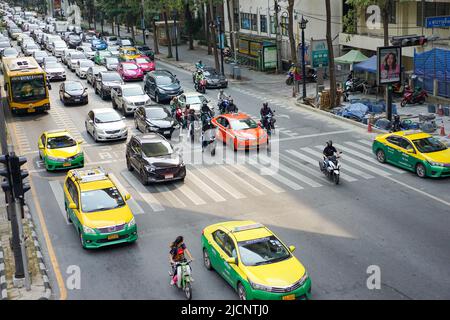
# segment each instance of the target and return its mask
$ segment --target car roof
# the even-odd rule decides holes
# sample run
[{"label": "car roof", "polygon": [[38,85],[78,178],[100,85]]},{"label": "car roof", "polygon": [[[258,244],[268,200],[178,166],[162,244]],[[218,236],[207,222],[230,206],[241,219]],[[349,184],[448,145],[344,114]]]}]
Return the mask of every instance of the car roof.
[{"label": "car roof", "polygon": [[228,234],[233,236],[237,242],[250,240],[257,239],[274,235],[274,234],[263,225],[254,221],[250,220],[244,221],[230,221],[219,223],[208,227],[215,227],[213,226],[221,227],[227,231],[228,231]]},{"label": "car roof", "polygon": [[230,120],[238,120],[251,118],[248,114],[240,112],[231,114],[227,114],[219,115],[223,117],[224,117]]},{"label": "car roof", "polygon": [[408,130],[406,131],[396,132],[391,135],[396,135],[400,136],[405,137],[412,140],[427,138],[431,137],[431,135],[427,133],[420,131],[412,130]]},{"label": "car roof", "polygon": [[171,76],[172,78],[173,74],[170,71],[166,70],[154,70],[149,73],[157,77],[158,76]]},{"label": "car roof", "polygon": [[71,136],[69,132],[65,129],[58,129],[54,130],[49,130],[44,132],[47,136],[48,137],[55,137],[67,135]]},{"label": "car roof", "polygon": [[165,138],[160,135],[156,133],[147,133],[143,134],[137,134],[132,136],[141,143],[150,142],[167,141]]},{"label": "car roof", "polygon": [[191,92],[186,92],[182,94],[186,96],[188,97],[195,96],[205,96],[202,94],[197,92],[189,91]]},{"label": "car roof", "polygon": [[96,108],[98,109],[94,109],[90,110],[93,111],[95,113],[113,113],[113,112],[117,113],[118,112],[113,109],[109,108]]},{"label": "car roof", "polygon": [[126,88],[124,89],[129,88],[138,88],[136,87],[142,88],[141,85],[137,84],[123,84],[119,86],[123,89]]}]

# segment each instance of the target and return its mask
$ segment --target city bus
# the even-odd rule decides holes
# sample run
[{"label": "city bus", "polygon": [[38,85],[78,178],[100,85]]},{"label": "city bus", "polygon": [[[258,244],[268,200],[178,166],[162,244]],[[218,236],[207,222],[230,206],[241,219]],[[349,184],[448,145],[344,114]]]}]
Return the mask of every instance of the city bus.
[{"label": "city bus", "polygon": [[3,58],[4,88],[8,104],[12,114],[42,112],[50,109],[49,90],[51,88],[47,80],[46,74],[33,57],[20,57],[16,58]]}]

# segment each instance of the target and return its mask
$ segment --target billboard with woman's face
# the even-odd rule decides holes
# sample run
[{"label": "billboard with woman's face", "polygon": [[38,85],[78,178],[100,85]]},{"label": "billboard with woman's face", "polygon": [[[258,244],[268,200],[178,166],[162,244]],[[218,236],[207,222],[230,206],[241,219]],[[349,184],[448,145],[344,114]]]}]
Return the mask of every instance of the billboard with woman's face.
[{"label": "billboard with woman's face", "polygon": [[401,47],[379,47],[378,50],[378,85],[396,83],[401,81]]}]

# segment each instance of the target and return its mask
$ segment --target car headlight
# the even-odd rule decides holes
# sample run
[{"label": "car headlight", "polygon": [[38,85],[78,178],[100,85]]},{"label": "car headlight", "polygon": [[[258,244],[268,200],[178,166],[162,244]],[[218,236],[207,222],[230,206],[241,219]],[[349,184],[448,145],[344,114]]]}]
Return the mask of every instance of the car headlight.
[{"label": "car headlight", "polygon": [[88,95],[88,92],[86,91],[84,91],[82,95],[84,97]]},{"label": "car headlight", "polygon": [[86,234],[94,234],[95,236],[96,232],[93,228],[92,228],[85,226],[83,226],[83,232]]},{"label": "car headlight", "polygon": [[166,90],[165,90],[161,88],[159,88],[159,92],[162,93],[166,93]]},{"label": "car headlight", "polygon": [[146,165],[145,168],[148,172],[153,172],[157,169],[152,165]]},{"label": "car headlight", "polygon": [[253,289],[258,290],[270,292],[272,289],[272,287],[262,285],[254,282],[249,279],[248,280],[250,284]]},{"label": "car headlight", "polygon": [[149,99],[145,101],[145,105],[150,105],[152,103],[151,99]]},{"label": "car headlight", "polygon": [[159,128],[154,126],[149,126],[149,130],[152,131],[158,131]]},{"label": "car headlight", "polygon": [[83,156],[83,152],[79,152],[75,157],[76,158]]},{"label": "car headlight", "polygon": [[308,273],[307,272],[306,270],[305,273],[303,277],[299,280],[299,284],[302,285],[304,284],[309,277]]},{"label": "car headlight", "polygon": [[135,218],[133,217],[130,222],[129,222],[127,226],[129,227],[127,228],[130,228],[136,225]]},{"label": "car headlight", "polygon": [[70,94],[64,93],[64,97],[66,98],[70,98],[72,96],[68,95]]},{"label": "car headlight", "polygon": [[436,162],[428,161],[428,162],[431,166],[435,166],[444,167],[445,165],[445,163]]},{"label": "car headlight", "polygon": [[63,162],[66,160],[63,158],[59,158],[51,156],[47,156],[47,159],[52,161],[59,162]]}]

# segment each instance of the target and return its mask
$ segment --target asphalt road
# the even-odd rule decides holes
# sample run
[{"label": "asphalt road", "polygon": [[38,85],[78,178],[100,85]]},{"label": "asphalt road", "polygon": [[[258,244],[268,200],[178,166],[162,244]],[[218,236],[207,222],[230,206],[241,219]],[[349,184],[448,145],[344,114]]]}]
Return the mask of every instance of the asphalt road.
[{"label": "asphalt road", "polygon": [[[192,265],[194,278],[193,299],[236,299],[237,295],[217,273],[205,270],[201,257],[200,237],[203,227],[217,222],[236,219],[250,219],[266,224],[287,244],[296,246],[295,254],[306,267],[312,279],[313,299],[450,299],[450,258],[449,254],[450,232],[450,180],[421,180],[413,174],[391,166],[378,164],[370,149],[372,136],[353,126],[300,109],[285,95],[271,93],[274,89],[250,84],[232,84],[227,90],[233,97],[240,110],[256,116],[263,101],[268,99],[277,112],[278,128],[272,143],[271,155],[265,152],[234,155],[230,149],[219,148],[215,159],[207,156],[201,162],[192,155],[200,155],[198,143],[192,150],[190,143],[182,143],[188,170],[185,184],[173,183],[143,187],[135,175],[127,171],[125,163],[124,142],[110,143],[97,143],[85,132],[84,121],[89,109],[111,107],[111,102],[101,100],[89,85],[89,105],[64,107],[58,98],[59,83],[53,82],[51,93],[51,110],[47,114],[10,117],[8,121],[19,153],[27,157],[34,192],[27,195],[27,201],[37,222],[56,298],[79,299],[184,299],[183,293],[169,286],[168,244],[181,234],[196,259]],[[100,165],[113,174],[131,196],[130,206],[135,214],[139,235],[138,243],[91,251],[81,249],[75,229],[66,222],[62,199],[62,183],[66,172],[47,173],[38,157],[37,140],[43,130],[66,128],[83,140],[87,168]],[[328,139],[332,139],[344,153],[342,160],[342,184],[335,186],[325,179],[318,168],[321,150]],[[366,284],[368,266],[379,265],[381,272],[381,289],[369,290]],[[176,74],[187,92],[193,90],[191,74],[157,61],[157,67],[168,69]],[[70,266],[79,266],[81,273],[81,288],[72,290],[65,285],[70,275]],[[207,94],[215,106],[217,91],[208,89]],[[135,132],[132,118],[127,118],[131,134]],[[75,74],[67,71],[68,79],[76,79]]]}]

